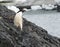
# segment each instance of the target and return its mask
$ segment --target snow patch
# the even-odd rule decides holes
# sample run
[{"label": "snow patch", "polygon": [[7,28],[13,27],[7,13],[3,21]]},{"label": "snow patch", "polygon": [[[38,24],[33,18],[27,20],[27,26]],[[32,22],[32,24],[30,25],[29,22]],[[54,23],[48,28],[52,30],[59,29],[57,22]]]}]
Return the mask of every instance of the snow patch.
[{"label": "snow patch", "polygon": [[17,13],[19,10],[16,6],[6,6],[7,8]]},{"label": "snow patch", "polygon": [[40,6],[31,6],[32,11],[33,10],[42,9]]}]

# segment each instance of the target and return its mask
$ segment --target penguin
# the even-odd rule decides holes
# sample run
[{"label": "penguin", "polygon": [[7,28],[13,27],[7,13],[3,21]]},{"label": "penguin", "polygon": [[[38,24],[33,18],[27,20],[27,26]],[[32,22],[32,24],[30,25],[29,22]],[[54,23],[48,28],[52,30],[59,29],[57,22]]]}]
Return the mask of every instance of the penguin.
[{"label": "penguin", "polygon": [[14,18],[14,24],[16,27],[20,27],[20,28],[22,32],[23,24],[23,20],[22,15],[22,11],[21,11],[17,13],[16,14]]}]

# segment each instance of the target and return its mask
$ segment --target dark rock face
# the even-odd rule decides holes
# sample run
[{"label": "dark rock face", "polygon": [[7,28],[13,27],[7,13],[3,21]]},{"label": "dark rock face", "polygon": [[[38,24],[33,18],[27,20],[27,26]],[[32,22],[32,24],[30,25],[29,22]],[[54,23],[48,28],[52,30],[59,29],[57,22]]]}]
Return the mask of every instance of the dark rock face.
[{"label": "dark rock face", "polygon": [[0,6],[0,16],[1,16],[6,19],[11,20],[13,20],[14,15],[15,17],[15,12],[12,11],[8,9],[4,6]]},{"label": "dark rock face", "polygon": [[60,5],[57,5],[57,12],[60,12]]},{"label": "dark rock face", "polygon": [[31,9],[31,6],[15,6],[21,10],[19,11],[25,12],[27,10],[24,10],[24,8],[29,9]]},{"label": "dark rock face", "polygon": [[[11,18],[9,19],[10,15],[13,16],[16,14],[13,11],[9,10],[5,7],[4,6],[0,6],[0,9],[1,11],[0,11],[0,47],[60,47],[60,39],[56,37],[54,37],[48,34],[48,32],[45,29],[42,28],[37,26],[37,25],[35,25],[35,24],[28,21],[25,18],[23,18],[23,31],[21,31],[20,29],[14,26],[14,24],[13,24],[13,19],[11,20]],[[3,7],[1,8],[1,7]],[[5,18],[5,17],[7,17]],[[4,11],[4,12],[3,11]],[[9,20],[8,20],[9,19]],[[11,20],[11,21],[10,21]]]}]

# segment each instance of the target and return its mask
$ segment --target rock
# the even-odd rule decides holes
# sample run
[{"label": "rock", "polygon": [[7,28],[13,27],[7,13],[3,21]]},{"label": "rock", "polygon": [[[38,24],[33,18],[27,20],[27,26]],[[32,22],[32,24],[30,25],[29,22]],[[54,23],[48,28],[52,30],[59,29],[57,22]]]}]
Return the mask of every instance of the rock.
[{"label": "rock", "polygon": [[16,13],[15,12],[8,9],[4,6],[1,6],[0,4],[0,16],[4,18],[9,20],[13,20],[14,17]]},{"label": "rock", "polygon": [[[25,18],[23,18],[23,31],[21,31],[20,29],[14,26],[14,24],[13,24],[13,19],[14,17],[12,19],[11,18],[9,19],[10,16],[14,16],[15,15],[15,12],[12,11],[7,9],[5,6],[0,6],[0,9],[1,11],[0,11],[0,47],[60,47],[60,38],[55,37],[48,34],[48,32],[46,30],[41,27],[40,27],[29,21],[27,21]],[[1,8],[1,7],[3,7]],[[9,20],[8,19],[9,19]],[[11,20],[11,21],[10,21]]]},{"label": "rock", "polygon": [[60,5],[57,5],[57,12],[60,12]]}]

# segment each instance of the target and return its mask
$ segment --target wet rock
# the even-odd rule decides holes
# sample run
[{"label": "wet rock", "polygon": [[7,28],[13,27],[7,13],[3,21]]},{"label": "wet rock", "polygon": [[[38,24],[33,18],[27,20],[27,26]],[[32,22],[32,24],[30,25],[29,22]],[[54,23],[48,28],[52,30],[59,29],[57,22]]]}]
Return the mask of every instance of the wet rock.
[{"label": "wet rock", "polygon": [[[13,19],[14,17],[10,18],[10,16],[15,16],[15,12],[12,11],[7,9],[5,6],[0,6],[0,9],[1,11],[0,11],[0,16],[1,18],[0,18],[0,47],[60,47],[60,38],[55,37],[48,34],[48,32],[46,30],[41,27],[40,27],[29,21],[26,20],[25,18],[23,18],[23,31],[20,30],[20,29],[14,26],[14,24],[13,24]],[[3,7],[1,8],[1,7]],[[5,18],[6,17],[6,18]],[[10,18],[10,19],[9,18]],[[11,20],[11,21],[10,21]]]}]

